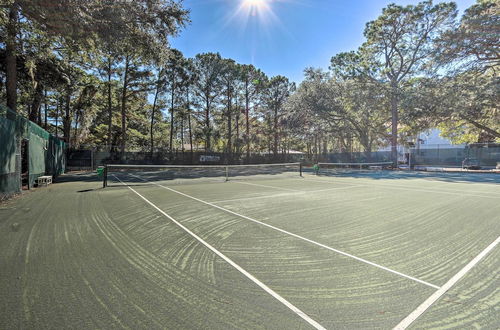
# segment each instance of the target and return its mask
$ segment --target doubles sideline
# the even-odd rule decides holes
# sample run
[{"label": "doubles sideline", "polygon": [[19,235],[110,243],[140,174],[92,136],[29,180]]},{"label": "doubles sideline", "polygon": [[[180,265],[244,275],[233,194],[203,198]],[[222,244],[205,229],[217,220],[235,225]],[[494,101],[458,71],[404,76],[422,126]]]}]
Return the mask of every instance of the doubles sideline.
[{"label": "doubles sideline", "polygon": [[187,233],[209,249],[257,285],[270,295],[279,301],[288,308],[315,328],[317,329],[326,330],[321,324],[314,320],[302,311],[259,280],[233,261],[228,257],[198,236],[172,217],[162,210],[131,187],[123,182],[117,177],[113,175],[120,182],[151,206]]},{"label": "doubles sideline", "polygon": [[419,317],[435,302],[442,296],[479,262],[482,259],[492,250],[493,250],[500,241],[500,236],[481,252],[463,268],[456,274],[447,282],[420,305],[394,328],[396,330],[401,330],[405,329],[409,326]]}]

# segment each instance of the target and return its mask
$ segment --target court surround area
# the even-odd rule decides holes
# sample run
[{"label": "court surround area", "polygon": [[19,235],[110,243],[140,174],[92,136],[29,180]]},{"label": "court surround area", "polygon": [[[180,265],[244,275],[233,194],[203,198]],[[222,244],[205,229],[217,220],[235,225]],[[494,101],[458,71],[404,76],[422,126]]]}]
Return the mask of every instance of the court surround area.
[{"label": "court surround area", "polygon": [[299,165],[294,163],[261,171],[257,168],[216,168],[160,170],[152,168],[116,167],[107,169],[107,188],[94,173],[65,174],[55,183],[0,206],[1,304],[0,328],[176,328],[191,329],[266,328],[270,329],[459,328],[498,328],[500,324],[500,297],[498,274],[500,267],[500,176],[495,174],[449,173],[426,173],[391,171],[373,166],[372,171],[319,171],[316,176],[312,169],[304,169],[301,177]]}]

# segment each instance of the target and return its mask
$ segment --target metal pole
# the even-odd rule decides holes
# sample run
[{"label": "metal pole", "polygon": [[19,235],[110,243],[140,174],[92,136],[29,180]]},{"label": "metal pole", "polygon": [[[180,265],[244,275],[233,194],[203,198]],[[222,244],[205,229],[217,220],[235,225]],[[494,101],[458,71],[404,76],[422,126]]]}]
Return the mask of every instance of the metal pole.
[{"label": "metal pole", "polygon": [[224,181],[229,181],[229,166],[225,166],[225,174],[226,180]]},{"label": "metal pole", "polygon": [[107,182],[108,170],[107,165],[104,166],[103,177],[103,188],[106,188],[107,186]]},{"label": "metal pole", "polygon": [[300,177],[304,176],[302,174],[303,170],[302,167],[302,163],[299,163],[299,173]]}]

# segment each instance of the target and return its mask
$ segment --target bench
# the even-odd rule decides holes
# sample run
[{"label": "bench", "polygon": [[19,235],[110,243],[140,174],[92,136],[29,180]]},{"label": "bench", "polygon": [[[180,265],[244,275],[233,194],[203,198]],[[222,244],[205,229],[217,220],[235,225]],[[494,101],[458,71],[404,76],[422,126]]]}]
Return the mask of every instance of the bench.
[{"label": "bench", "polygon": [[52,176],[41,176],[37,178],[38,187],[39,186],[43,185],[42,184],[46,186],[52,183]]}]

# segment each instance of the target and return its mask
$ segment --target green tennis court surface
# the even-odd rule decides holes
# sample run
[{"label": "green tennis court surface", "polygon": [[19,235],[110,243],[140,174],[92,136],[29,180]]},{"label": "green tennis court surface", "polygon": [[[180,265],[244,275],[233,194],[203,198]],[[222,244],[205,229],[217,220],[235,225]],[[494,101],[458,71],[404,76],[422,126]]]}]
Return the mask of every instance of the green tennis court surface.
[{"label": "green tennis court surface", "polygon": [[[92,175],[64,176],[63,181],[1,206],[0,214],[1,298],[0,328],[177,328],[188,329],[255,328],[288,329],[322,327],[330,329],[391,328],[398,326],[418,329],[446,327],[475,328],[499,328],[500,298],[498,275],[500,267],[499,237],[500,233],[500,177],[493,175],[434,175],[397,172],[333,176],[289,175],[278,180],[268,180],[262,177],[216,182],[185,178],[181,181],[136,171],[109,173],[107,189]],[[409,322],[419,309],[422,313]]]}]

